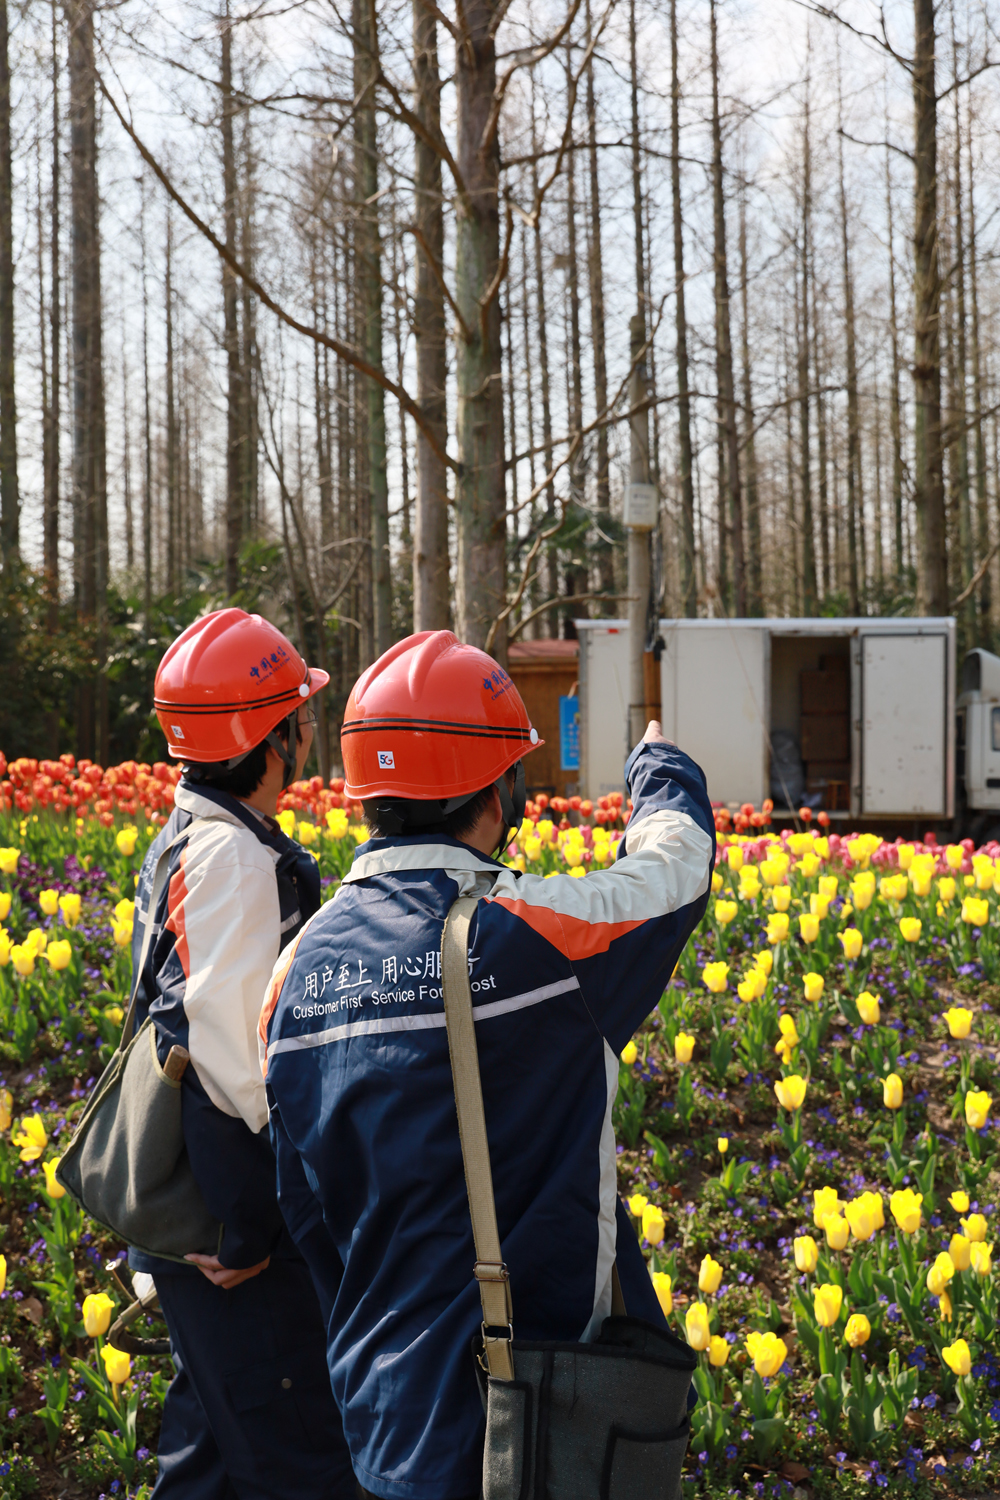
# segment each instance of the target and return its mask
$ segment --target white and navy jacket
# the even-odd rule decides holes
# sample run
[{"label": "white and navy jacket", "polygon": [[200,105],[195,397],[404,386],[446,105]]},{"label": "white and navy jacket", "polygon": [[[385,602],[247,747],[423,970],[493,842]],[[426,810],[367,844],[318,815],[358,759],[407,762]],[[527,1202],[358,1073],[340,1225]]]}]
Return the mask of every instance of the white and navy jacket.
[{"label": "white and navy jacket", "polygon": [[[484,1418],[469,1349],[482,1321],[441,994],[440,951],[443,920],[459,894],[480,897],[470,932],[470,975],[500,1238],[511,1281],[516,1339],[589,1339],[611,1310],[611,1276],[615,1255],[629,1313],[663,1323],[636,1236],[618,1199],[612,1109],[618,1086],[619,1052],[659,1000],[685,942],[705,909],[714,859],[714,825],[703,773],[675,746],[640,745],[626,767],[635,806],[616,864],[587,878],[522,876],[457,841],[437,835],[377,839],[360,846],[347,879],[277,963],[260,1024],[282,1211],[312,1270],[328,1317],[328,1363],[356,1475],[375,1496],[424,1500],[479,1492]],[[325,1221],[329,1253],[317,1256],[316,1225]]]},{"label": "white and navy jacket", "polygon": [[[188,1157],[209,1211],[225,1225],[219,1259],[234,1269],[253,1265],[280,1250],[283,1233],[287,1254],[292,1252],[277,1203],[274,1156],[267,1129],[267,1102],[258,1059],[256,1029],[263,995],[279,953],[319,905],[319,874],[315,860],[274,823],[228,794],[182,781],[176,789],[174,812],[149,848],[140,873],[133,938],[133,965],[138,962],[157,861],[163,848],[194,819],[210,819],[170,850],[167,881],[154,920],[156,925],[137,999],[137,1025],[152,1015],[161,1062],[174,1043],[187,1047],[192,1059],[182,1081],[182,1120]],[[129,1263],[158,1275],[200,1272],[132,1250]]]}]

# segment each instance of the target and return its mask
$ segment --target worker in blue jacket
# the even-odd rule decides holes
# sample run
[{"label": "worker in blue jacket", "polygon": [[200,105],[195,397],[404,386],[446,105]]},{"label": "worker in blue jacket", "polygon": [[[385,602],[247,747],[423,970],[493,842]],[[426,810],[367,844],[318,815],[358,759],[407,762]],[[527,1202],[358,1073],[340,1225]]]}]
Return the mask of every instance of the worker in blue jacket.
[{"label": "worker in blue jacket", "polygon": [[495,859],[525,812],[523,757],[539,742],[512,680],[489,656],[440,631],[420,633],[394,646],[359,679],[348,702],[341,736],[348,795],[362,801],[372,837],[358,848],[344,884],[279,958],[259,1023],[281,1207],[330,1311],[326,1339],[330,1376],[362,1495],[405,1500],[475,1500],[480,1492],[485,1424],[471,1351],[482,1320],[442,1001],[440,955],[443,922],[459,895],[479,898],[469,937],[469,967],[499,1232],[515,1295],[515,1337],[589,1341],[610,1313],[615,1264],[629,1315],[665,1323],[637,1239],[618,1197],[612,1113],[622,1047],[655,1006],[708,899],[715,850],[713,818],[702,771],[652,724],[625,767],[635,805],[614,866],[579,878],[524,875]]},{"label": "worker in blue jacket", "polygon": [[[160,1437],[156,1500],[353,1500],[356,1485],[326,1370],[324,1317],[309,1270],[285,1226],[277,1201],[275,1159],[267,1128],[267,1103],[257,1055],[256,1029],[261,1000],[276,959],[320,905],[319,870],[313,857],[283,834],[275,819],[279,794],[302,771],[313,739],[311,697],[328,682],[327,673],[308,669],[291,643],[269,621],[229,608],[200,618],[172,644],[158,668],[153,700],[172,755],[184,761],[173,812],[147,853],[137,886],[133,962],[138,962],[146,922],[156,924],[137,998],[138,1023],[152,1016],[161,1064],[174,1045],[191,1054],[181,1082],[184,1143],[205,1206],[222,1227],[217,1254],[191,1253],[184,1263],[132,1249],[128,1259],[135,1278],[152,1277],[169,1332],[176,1373],[165,1398]],[[158,857],[169,844],[168,877],[155,912],[149,910]],[[337,1284],[337,1264],[328,1256],[326,1290]]]}]

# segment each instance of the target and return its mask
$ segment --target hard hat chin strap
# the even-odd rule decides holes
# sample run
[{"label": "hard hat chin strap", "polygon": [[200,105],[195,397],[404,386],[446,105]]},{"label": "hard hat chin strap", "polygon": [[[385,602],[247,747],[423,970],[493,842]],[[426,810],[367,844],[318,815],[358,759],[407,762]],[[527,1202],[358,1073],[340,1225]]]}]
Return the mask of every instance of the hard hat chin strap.
[{"label": "hard hat chin strap", "polygon": [[275,730],[270,731],[266,736],[264,742],[278,754],[284,764],[285,769],[283,774],[282,791],[286,790],[294,778],[297,758],[297,732],[298,708],[296,707],[286,720],[286,733],[287,743],[283,742]]},{"label": "hard hat chin strap", "polygon": [[509,789],[505,773],[498,778],[494,784],[499,797],[504,823],[499,844],[495,852],[498,856],[506,846],[512,833],[519,828],[523,820],[526,804],[526,787],[523,760],[516,763],[513,792]]}]

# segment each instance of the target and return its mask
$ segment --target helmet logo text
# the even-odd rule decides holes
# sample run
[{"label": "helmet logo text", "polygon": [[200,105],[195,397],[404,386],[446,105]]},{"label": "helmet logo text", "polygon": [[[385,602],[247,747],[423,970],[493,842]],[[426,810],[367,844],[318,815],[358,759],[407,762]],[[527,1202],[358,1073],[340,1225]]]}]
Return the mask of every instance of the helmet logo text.
[{"label": "helmet logo text", "polygon": [[171,728],[172,733],[176,739],[182,740],[185,738],[183,728],[172,723]]},{"label": "helmet logo text", "polygon": [[395,769],[394,756],[394,752],[390,751],[377,751],[378,765],[380,769]]}]

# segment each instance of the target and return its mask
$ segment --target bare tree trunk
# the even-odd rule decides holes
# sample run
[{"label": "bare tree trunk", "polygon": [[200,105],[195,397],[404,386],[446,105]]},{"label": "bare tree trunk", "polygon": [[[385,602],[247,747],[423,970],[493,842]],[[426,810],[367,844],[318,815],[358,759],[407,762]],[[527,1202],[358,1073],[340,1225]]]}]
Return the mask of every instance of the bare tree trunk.
[{"label": "bare tree trunk", "polygon": [[[456,51],[458,165],[466,191],[458,199],[456,233],[456,301],[467,331],[459,340],[456,366],[458,447],[461,467],[457,483],[457,535],[458,549],[456,591],[458,633],[467,643],[483,646],[492,620],[499,614],[505,599],[506,498],[505,494],[500,306],[499,144],[496,130],[489,130],[496,79],[495,30],[503,10],[503,0],[465,0],[464,13],[466,36]],[[504,621],[494,636],[494,655],[506,661],[506,625]]]},{"label": "bare tree trunk", "polygon": [[[675,351],[678,399],[679,477],[681,505],[681,586],[682,610],[685,617],[692,618],[697,615],[697,582],[695,574],[695,543],[694,500],[684,258],[683,223],[680,177],[680,154],[678,38],[676,0],[671,0],[670,13],[671,59],[671,176],[675,294]],[[744,374],[745,391],[749,389],[749,372],[745,365]],[[753,518],[756,509],[751,509],[751,549],[753,545]],[[746,318],[746,291],[744,278],[744,323]],[[743,240],[745,279],[745,234]]]},{"label": "bare tree trunk", "polygon": [[[359,273],[361,336],[360,346],[369,364],[381,372],[383,363],[383,332],[380,213],[378,197],[378,148],[374,85],[378,44],[376,10],[370,0],[353,0],[353,18],[355,99],[360,100],[355,116],[356,263]],[[383,386],[373,379],[366,379],[368,457],[369,511],[374,655],[378,657],[390,646],[392,637],[385,407]]]},{"label": "bare tree trunk", "polygon": [[[987,467],[983,409],[983,389],[978,288],[977,238],[972,131],[972,112],[970,107],[968,115],[968,208],[969,228],[968,257],[971,300],[971,350],[973,393],[973,425],[975,452],[976,486],[977,550],[980,559],[984,559],[990,547],[987,484]],[[978,638],[983,645],[992,646],[992,595],[990,569],[986,568],[979,589],[979,623]]]},{"label": "bare tree trunk", "polygon": [[[958,59],[952,10],[952,46],[955,86],[953,94],[955,136],[953,154],[954,258],[954,367],[950,405],[953,442],[953,455],[950,466],[953,470],[959,517],[962,592],[968,586],[976,567],[972,522],[967,424],[967,332],[965,278],[965,242],[962,173],[962,138],[958,80]],[[974,593],[966,601],[962,609],[969,647],[975,642],[977,603]]]},{"label": "bare tree trunk", "polygon": [[[444,295],[442,286],[444,243],[442,174],[439,154],[421,135],[415,133],[415,215],[419,236],[416,252],[416,282],[414,302],[418,403],[426,419],[432,426],[440,453],[445,450],[447,438],[447,358]],[[449,624],[448,491],[446,467],[422,431],[417,430],[417,494],[413,562],[413,610],[415,631],[446,628]],[[416,113],[428,132],[440,132],[440,80],[435,13],[427,0],[413,0],[414,66]]]},{"label": "bare tree trunk", "polygon": [[[542,448],[546,474],[552,473],[554,452],[552,436],[550,373],[549,368],[547,312],[540,212],[535,217],[533,228],[540,390],[542,413]],[[544,548],[542,590],[544,597],[554,598],[558,594],[557,544],[553,539]],[[555,484],[551,482],[546,486],[544,525],[549,530],[555,519]],[[558,611],[554,608],[541,617],[551,637],[558,634]],[[534,157],[539,149],[536,133],[534,109],[534,80],[532,80],[532,151]],[[536,159],[532,164],[532,198],[537,201],[539,190],[538,168]]]},{"label": "bare tree trunk", "polygon": [[[592,56],[587,63],[586,98],[588,133],[589,196],[589,268],[590,326],[593,354],[595,407],[598,416],[606,411],[608,402],[605,315],[600,184],[598,161],[594,68]],[[597,433],[595,489],[597,525],[607,534],[610,518],[609,445],[607,426],[602,424]],[[599,535],[595,545],[599,591],[607,593],[614,592],[614,559],[612,546]],[[591,19],[590,0],[586,0],[586,33],[588,45],[591,37]],[[598,605],[597,614],[606,614],[614,609],[613,605]]]},{"label": "bare tree trunk", "polygon": [[947,550],[941,420],[940,311],[940,276],[937,239],[937,102],[935,76],[935,0],[914,0],[914,53],[912,71],[915,146],[914,237],[914,484],[918,537],[918,612],[940,617],[948,613]]},{"label": "bare tree trunk", "polygon": [[5,570],[19,555],[20,502],[18,485],[16,432],[13,219],[13,190],[11,136],[11,89],[7,0],[0,0],[0,550]]},{"label": "bare tree trunk", "polygon": [[902,586],[904,567],[902,421],[900,393],[900,370],[899,331],[896,296],[893,201],[889,153],[886,149],[886,193],[889,251],[890,330],[891,350],[890,427],[893,456],[892,481],[893,536],[894,542],[894,569],[897,588]]},{"label": "bare tree trunk", "polygon": [[[580,319],[579,269],[577,247],[575,110],[567,123],[569,146],[566,169],[566,217],[567,245],[566,286],[569,308],[569,362],[567,372],[567,406],[570,434],[575,437],[583,428],[583,397]],[[578,560],[583,551],[581,531],[587,520],[583,507],[585,479],[585,453],[581,442],[570,465],[571,527],[573,542],[565,573],[567,595],[589,593],[587,570]],[[565,611],[562,634],[565,639],[575,638],[576,630],[573,621],[579,610],[584,618],[589,615],[589,607],[569,604]],[[572,97],[572,59],[571,44],[567,43],[565,61],[567,96]]]},{"label": "bare tree trunk", "polygon": [[[242,374],[240,418],[242,459],[241,531],[244,537],[254,537],[258,531],[260,430],[259,391],[259,354],[256,337],[256,299],[244,282],[241,286],[241,327],[240,362]],[[240,254],[243,265],[252,270],[255,259],[255,177],[249,118],[245,113],[242,146],[244,185],[241,197],[240,234]]]},{"label": "bare tree trunk", "polygon": [[728,525],[731,530],[735,614],[741,617],[747,614],[742,505],[739,464],[739,452],[730,322],[730,298],[728,276],[721,129],[719,106],[719,74],[716,0],[711,0],[712,144],[713,223],[715,287],[716,352],[720,416],[725,452],[726,492],[728,504]]},{"label": "bare tree trunk", "polygon": [[52,154],[50,220],[50,357],[51,379],[46,421],[43,426],[43,564],[49,601],[47,615],[48,630],[54,633],[58,628],[59,615],[60,451],[62,368],[61,266],[60,255],[61,233],[60,202],[60,144],[58,14],[56,0],[52,0],[51,17],[52,61]]},{"label": "bare tree trunk", "polygon": [[803,545],[803,611],[808,618],[817,614],[817,590],[811,477],[810,391],[810,315],[812,182],[811,178],[810,77],[807,72],[803,135],[801,256],[800,260],[802,291],[798,354],[799,410]]},{"label": "bare tree trunk", "polygon": [[100,270],[99,199],[96,167],[97,163],[93,14],[92,0],[78,0],[69,11],[69,62],[72,208],[73,362],[73,459],[74,503],[79,519],[80,550],[79,563],[79,614],[95,627],[99,676],[81,680],[78,705],[78,741],[80,754],[105,756],[107,748],[107,697],[103,669],[106,644],[107,540],[105,467],[105,418],[102,364],[102,316]]},{"label": "bare tree trunk", "polygon": [[[245,478],[244,427],[241,417],[244,401],[245,372],[242,367],[238,307],[237,278],[225,261],[222,268],[224,335],[227,364],[227,445],[225,551],[225,583],[227,594],[234,596],[240,585],[240,552],[243,540]],[[229,0],[225,0],[225,7],[220,21],[221,39],[221,113],[225,240],[227,252],[235,257],[237,250],[237,225],[238,195],[233,122],[238,106],[232,87],[232,29]]]},{"label": "bare tree trunk", "polygon": [[822,334],[816,278],[814,274],[813,281],[813,350],[815,381],[817,396],[817,442],[818,502],[821,550],[820,561],[822,576],[820,582],[821,594],[825,599],[833,585],[830,544],[830,516],[828,478],[828,445],[827,412],[824,388],[829,372],[829,363]]},{"label": "bare tree trunk", "polygon": [[741,183],[739,233],[742,326],[741,338],[743,401],[744,460],[746,477],[748,552],[748,613],[759,618],[763,613],[763,588],[760,499],[754,425],[755,421],[753,397],[749,330],[747,225],[746,220],[746,180]]},{"label": "bare tree trunk", "polygon": [[168,203],[166,218],[165,241],[165,357],[166,453],[167,535],[166,584],[168,593],[176,594],[179,588],[180,514],[178,471],[178,430],[175,383],[172,263],[172,222]]},{"label": "bare tree trunk", "polygon": [[144,622],[147,635],[151,628],[152,594],[152,443],[148,335],[148,297],[146,272],[145,193],[145,175],[141,178],[140,231],[142,299],[143,416],[143,434],[144,456],[142,510],[143,562],[143,600]]},{"label": "bare tree trunk", "polygon": [[863,494],[862,490],[853,281],[850,262],[850,252],[843,156],[843,130],[840,115],[839,77],[838,73],[838,133],[839,187],[842,251],[842,268],[846,343],[848,425],[847,480],[849,597],[848,611],[853,617],[860,613],[861,589],[864,583],[864,568],[859,569],[859,517],[863,508]]},{"label": "bare tree trunk", "polygon": [[130,417],[131,395],[125,322],[123,317],[122,324],[121,362],[122,421],[123,439],[123,495],[125,514],[126,566],[131,579],[135,563],[134,514],[132,484],[132,458]]}]

